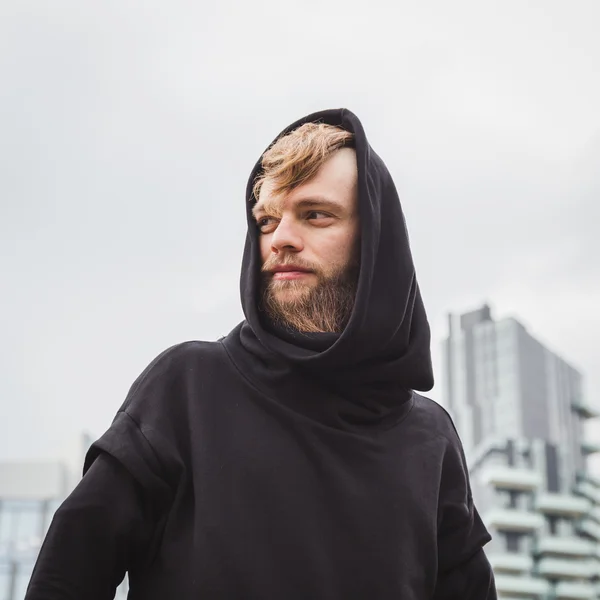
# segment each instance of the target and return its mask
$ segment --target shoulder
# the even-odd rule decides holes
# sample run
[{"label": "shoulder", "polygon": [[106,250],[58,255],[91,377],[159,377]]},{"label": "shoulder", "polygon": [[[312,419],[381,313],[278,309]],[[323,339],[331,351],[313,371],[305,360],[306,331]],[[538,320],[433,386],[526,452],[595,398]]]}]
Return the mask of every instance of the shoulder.
[{"label": "shoulder", "polygon": [[413,410],[411,411],[412,425],[420,429],[425,436],[431,438],[442,438],[453,445],[460,444],[459,436],[453,421],[448,411],[437,402],[423,395],[414,392],[414,401]]},{"label": "shoulder", "polygon": [[194,341],[186,341],[169,347],[154,358],[134,381],[130,388],[122,409],[129,407],[134,399],[164,392],[172,392],[177,387],[181,388],[182,384],[202,379],[205,375],[213,370],[216,364],[224,359],[225,355],[222,345],[218,342]]},{"label": "shoulder", "polygon": [[437,441],[441,452],[439,456],[440,466],[447,480],[451,481],[453,486],[458,488],[465,482],[470,496],[468,469],[462,443],[452,418],[446,409],[432,399],[415,393],[414,407],[413,411],[416,417],[415,422],[420,429],[422,438]]},{"label": "shoulder", "polygon": [[219,353],[222,345],[218,342],[192,340],[179,343],[168,348],[159,354],[150,364],[150,366],[177,366],[183,364],[189,364],[199,360],[207,359]]},{"label": "shoulder", "polygon": [[194,370],[203,365],[207,361],[218,359],[223,353],[221,344],[217,342],[195,341],[186,341],[172,346],[163,351],[152,360],[136,380],[133,387],[145,379],[150,376],[159,376],[179,374],[186,371]]}]

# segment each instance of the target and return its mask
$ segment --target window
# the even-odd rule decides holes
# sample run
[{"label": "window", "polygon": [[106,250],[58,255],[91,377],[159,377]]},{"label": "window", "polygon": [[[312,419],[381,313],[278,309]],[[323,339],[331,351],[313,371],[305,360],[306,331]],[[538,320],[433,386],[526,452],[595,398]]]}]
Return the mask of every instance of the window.
[{"label": "window", "polygon": [[19,564],[15,573],[14,590],[14,600],[24,598],[33,570],[33,563],[27,562]]},{"label": "window", "polygon": [[46,503],[37,501],[3,501],[0,505],[0,555],[8,559],[18,555],[36,553],[41,543],[43,535],[42,531],[44,511]]},{"label": "window", "polygon": [[0,546],[4,547],[13,537],[12,530],[14,525],[11,518],[10,503],[6,502],[0,502]]},{"label": "window", "polygon": [[513,532],[508,532],[505,534],[506,540],[506,550],[511,553],[518,553],[520,550],[520,538],[521,538],[520,534]]},{"label": "window", "polygon": [[0,600],[8,600],[11,591],[12,585],[11,569],[8,563],[0,563]]},{"label": "window", "polygon": [[41,541],[40,537],[41,527],[41,513],[39,509],[26,508],[15,513],[17,521],[16,534],[16,544],[21,547],[33,545],[39,546]]}]

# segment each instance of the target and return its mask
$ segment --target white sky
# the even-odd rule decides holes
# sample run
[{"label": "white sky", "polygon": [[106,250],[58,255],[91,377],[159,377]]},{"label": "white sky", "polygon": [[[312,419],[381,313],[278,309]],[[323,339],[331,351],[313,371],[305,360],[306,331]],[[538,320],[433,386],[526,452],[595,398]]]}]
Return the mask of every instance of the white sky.
[{"label": "white sky", "polygon": [[439,342],[445,334],[445,312],[463,312],[489,300],[497,317],[515,315],[541,340],[586,374],[589,401],[599,406],[600,374],[600,236],[600,4],[595,0],[384,2],[160,2],[56,0],[52,2],[5,0],[0,5],[0,261],[1,274],[0,459],[59,457],[83,429],[99,435],[106,429],[135,377],[166,346],[189,339],[213,339],[228,332],[240,319],[238,278],[245,227],[243,202],[246,178],[261,151],[284,125],[314,110],[345,106],[360,116],[372,143],[392,171],[405,208],[423,294],[433,328],[433,349],[439,383]]}]

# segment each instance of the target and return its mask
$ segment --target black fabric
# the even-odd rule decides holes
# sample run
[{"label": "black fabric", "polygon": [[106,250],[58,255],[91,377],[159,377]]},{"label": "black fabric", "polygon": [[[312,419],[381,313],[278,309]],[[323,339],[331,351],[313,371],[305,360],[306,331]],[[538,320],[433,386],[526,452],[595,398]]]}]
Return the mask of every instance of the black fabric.
[{"label": "black fabric", "polygon": [[103,454],[96,460],[78,485],[54,516],[34,570],[25,598],[103,600],[114,597],[116,588],[122,581],[127,570],[135,572],[139,561],[150,545],[154,520],[150,510],[145,504],[143,490],[120,463],[108,454]]},{"label": "black fabric", "polygon": [[[358,119],[347,111],[328,111],[311,117],[349,128],[356,134],[362,224],[362,261],[356,307],[346,331],[339,335],[301,335],[277,331],[262,321],[256,307],[258,259],[254,224],[250,221],[241,286],[246,320],[219,342],[187,342],[165,351],[139,376],[109,430],[91,447],[86,460],[84,483],[65,503],[65,517],[53,525],[35,570],[27,600],[79,598],[107,599],[125,568],[129,569],[130,600],[188,599],[233,600],[428,600],[494,600],[492,572],[481,550],[490,538],[474,507],[462,448],[450,417],[435,403],[412,390],[432,386],[428,327],[414,274],[403,218],[390,176],[366,142]],[[99,525],[95,525],[94,501],[85,495],[111,489],[98,501],[105,507]],[[95,468],[106,457],[120,466],[118,473]],[[90,509],[70,518],[73,502]],[[113,521],[108,507],[120,505]]]},{"label": "black fabric", "polygon": [[[248,227],[241,278],[241,297],[246,321],[240,330],[240,339],[246,349],[259,355],[270,363],[275,360],[295,375],[294,369],[301,368],[301,376],[308,374],[326,382],[345,395],[363,402],[373,402],[375,412],[388,411],[410,397],[408,390],[428,391],[434,386],[430,354],[430,330],[415,274],[404,217],[393,180],[383,161],[370,146],[360,121],[351,111],[340,109],[319,112],[298,120],[281,132],[277,139],[307,122],[320,122],[340,127],[354,134],[358,171],[358,197],[361,226],[361,265],[354,311],[347,326],[341,335],[273,332],[261,317],[258,307],[260,254],[258,239],[259,234],[251,213],[254,202],[252,190],[255,179],[260,172],[260,159],[249,177],[246,194],[246,207]],[[268,376],[268,370],[260,376]]]}]

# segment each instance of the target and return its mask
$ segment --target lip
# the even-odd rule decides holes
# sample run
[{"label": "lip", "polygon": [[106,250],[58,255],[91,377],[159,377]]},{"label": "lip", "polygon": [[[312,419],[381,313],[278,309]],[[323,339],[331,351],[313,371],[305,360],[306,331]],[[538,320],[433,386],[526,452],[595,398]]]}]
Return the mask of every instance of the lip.
[{"label": "lip", "polygon": [[309,273],[309,270],[298,266],[292,265],[282,265],[274,268],[271,272],[275,273],[294,272]]},{"label": "lip", "polygon": [[297,279],[310,274],[311,271],[298,266],[290,265],[284,265],[273,268],[272,272],[271,270],[273,279],[278,280],[288,280]]}]

